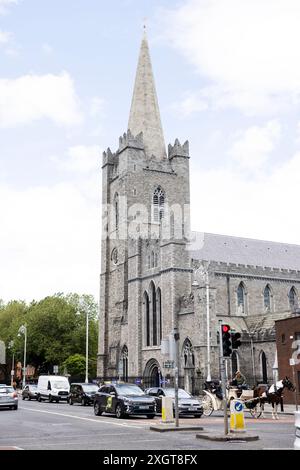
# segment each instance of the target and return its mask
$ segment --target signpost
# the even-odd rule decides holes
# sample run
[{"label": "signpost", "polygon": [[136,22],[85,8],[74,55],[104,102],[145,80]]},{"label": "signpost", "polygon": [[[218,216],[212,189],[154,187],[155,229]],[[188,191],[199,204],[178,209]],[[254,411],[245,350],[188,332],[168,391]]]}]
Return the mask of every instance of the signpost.
[{"label": "signpost", "polygon": [[58,373],[58,365],[54,365],[53,368],[53,372],[56,376]]},{"label": "signpost", "polygon": [[296,360],[294,358],[290,358],[289,362],[291,367],[292,367],[293,375],[293,383],[295,386],[294,396],[295,398],[295,403],[296,411],[298,411],[298,402],[297,395],[296,376],[295,372]]}]

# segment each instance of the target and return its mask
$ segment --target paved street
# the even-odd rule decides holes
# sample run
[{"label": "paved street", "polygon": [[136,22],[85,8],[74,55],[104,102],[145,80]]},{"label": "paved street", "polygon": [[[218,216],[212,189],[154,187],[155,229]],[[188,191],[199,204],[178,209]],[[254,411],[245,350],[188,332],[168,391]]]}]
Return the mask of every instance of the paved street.
[{"label": "paved street", "polygon": [[[0,440],[0,447],[15,446],[22,449],[56,449],[135,450],[181,450],[222,449],[267,449],[271,448],[284,449],[292,449],[294,440],[294,416],[281,416],[279,421],[274,421],[270,418],[255,420],[251,418],[246,418],[247,430],[259,434],[261,439],[256,442],[220,443],[203,441],[195,438],[195,432],[172,432],[160,434],[149,430],[149,426],[161,421],[160,417],[150,420],[140,417],[119,420],[109,415],[104,415],[100,417],[94,416],[93,407],[70,406],[64,403],[55,404],[46,402],[40,403],[33,401],[19,401],[19,411],[0,410],[1,433]],[[212,416],[208,418],[195,419],[191,418],[180,419],[180,424],[195,424],[203,426],[206,431],[222,432],[223,420],[221,416]]]}]

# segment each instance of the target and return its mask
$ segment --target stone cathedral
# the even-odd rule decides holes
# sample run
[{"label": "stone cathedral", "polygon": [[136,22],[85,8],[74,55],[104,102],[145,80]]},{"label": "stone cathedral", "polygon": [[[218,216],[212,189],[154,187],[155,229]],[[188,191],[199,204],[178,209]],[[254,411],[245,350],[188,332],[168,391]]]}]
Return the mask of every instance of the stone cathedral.
[{"label": "stone cathedral", "polygon": [[114,378],[140,382],[147,386],[157,386],[168,381],[172,384],[173,370],[166,368],[167,356],[162,354],[161,342],[169,337],[174,327],[178,327],[180,335],[180,385],[194,393],[200,392],[208,373],[208,349],[210,353],[210,369],[212,379],[219,379],[219,341],[218,326],[221,319],[242,335],[242,345],[226,363],[229,378],[240,368],[249,384],[259,381],[267,382],[272,380],[272,370],[276,359],[275,320],[291,316],[298,308],[300,289],[300,246],[205,233],[190,233],[189,142],[182,144],[176,139],[166,150],[147,39],[145,34],[141,46],[127,132],[119,138],[119,147],[114,153],[109,149],[103,154],[102,177],[102,220],[100,308],[98,363],[97,376],[103,380]]}]

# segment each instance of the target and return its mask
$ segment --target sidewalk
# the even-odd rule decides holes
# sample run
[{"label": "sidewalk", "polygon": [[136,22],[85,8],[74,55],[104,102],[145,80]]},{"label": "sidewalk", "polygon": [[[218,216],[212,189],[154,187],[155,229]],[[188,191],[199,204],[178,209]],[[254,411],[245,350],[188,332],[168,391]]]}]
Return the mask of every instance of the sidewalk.
[{"label": "sidewalk", "polygon": [[[294,411],[295,413],[296,409],[295,405],[288,404],[284,404],[284,410],[285,411],[281,412],[280,404],[277,409],[278,413],[278,415],[290,415],[294,416]],[[266,404],[265,403],[264,409],[264,413],[267,414],[271,414],[272,412],[272,405]],[[300,405],[298,405],[298,409],[300,412]]]}]

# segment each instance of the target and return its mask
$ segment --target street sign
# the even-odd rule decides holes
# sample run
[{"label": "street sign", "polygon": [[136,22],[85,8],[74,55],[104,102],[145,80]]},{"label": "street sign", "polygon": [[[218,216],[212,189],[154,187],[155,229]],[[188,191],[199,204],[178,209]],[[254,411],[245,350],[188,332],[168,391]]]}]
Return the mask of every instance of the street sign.
[{"label": "street sign", "polygon": [[163,362],[163,367],[167,369],[173,369],[174,367],[174,361],[172,361],[168,360],[168,361]]},{"label": "street sign", "polygon": [[53,368],[53,372],[54,374],[58,374],[58,365],[54,365]]}]

